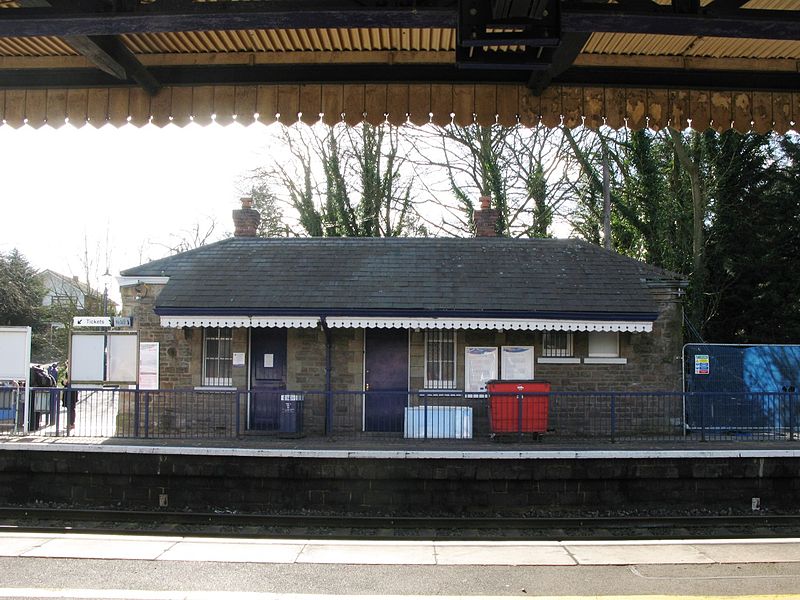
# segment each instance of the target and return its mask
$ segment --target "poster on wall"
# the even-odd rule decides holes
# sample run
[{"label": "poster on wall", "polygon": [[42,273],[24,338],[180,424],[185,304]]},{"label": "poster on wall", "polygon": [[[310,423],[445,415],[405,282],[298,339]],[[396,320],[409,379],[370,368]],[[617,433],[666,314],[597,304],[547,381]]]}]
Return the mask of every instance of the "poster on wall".
[{"label": "poster on wall", "polygon": [[138,334],[114,333],[107,333],[107,363],[106,380],[112,382],[137,382],[137,364]]},{"label": "poster on wall", "polygon": [[103,382],[105,375],[105,334],[87,333],[79,333],[73,332],[70,339],[70,371],[69,376],[72,383]]},{"label": "poster on wall", "polygon": [[695,375],[710,375],[710,360],[709,355],[701,355],[697,354],[699,355],[695,355]]},{"label": "poster on wall", "polygon": [[141,342],[139,345],[139,389],[158,389],[159,385],[159,342]]},{"label": "poster on wall", "polygon": [[532,380],[534,377],[534,348],[531,346],[503,346],[501,349],[501,376],[503,380]]},{"label": "poster on wall", "polygon": [[12,327],[0,327],[0,380],[27,380],[29,375],[31,338],[31,328],[26,326],[16,326]]},{"label": "poster on wall", "polygon": [[498,347],[467,347],[465,359],[465,392],[486,392],[486,382],[497,378],[498,358]]}]

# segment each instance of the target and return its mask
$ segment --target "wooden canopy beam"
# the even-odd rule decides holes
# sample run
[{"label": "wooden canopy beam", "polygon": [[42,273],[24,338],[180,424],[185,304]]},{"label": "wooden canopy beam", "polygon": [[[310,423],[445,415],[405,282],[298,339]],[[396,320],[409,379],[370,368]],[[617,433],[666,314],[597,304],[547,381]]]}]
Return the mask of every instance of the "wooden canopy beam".
[{"label": "wooden canopy beam", "polygon": [[570,68],[590,37],[590,33],[577,33],[571,32],[562,34],[560,44],[553,53],[550,59],[550,64],[548,69],[540,72],[534,72],[529,81],[528,85],[535,93],[540,94],[552,81]]},{"label": "wooden canopy beam", "polygon": [[64,38],[67,43],[84,56],[102,71],[118,79],[123,80],[129,78],[136,82],[151,95],[155,95],[161,87],[159,82],[124,44],[117,36],[69,36]]},{"label": "wooden canopy beam", "polygon": [[700,14],[674,12],[669,6],[661,7],[668,10],[649,11],[627,10],[616,5],[604,5],[577,3],[562,5],[561,32],[596,32],[649,34],[781,40],[800,40],[800,11],[742,9],[720,12],[707,11]]},{"label": "wooden canopy beam", "polygon": [[[543,63],[537,67],[521,63],[517,69],[499,68],[491,70],[475,70],[451,63],[427,64],[409,63],[377,66],[373,63],[351,64],[302,63],[298,64],[219,65],[215,66],[189,65],[150,66],[147,72],[162,85],[192,86],[215,85],[246,85],[276,83],[449,83],[495,84],[502,83],[530,83],[530,71],[535,68],[546,70],[549,66]],[[646,87],[655,83],[666,89],[741,89],[779,91],[797,91],[800,87],[797,72],[792,70],[690,69],[664,67],[609,66],[588,64],[571,66],[550,79],[553,84],[625,87]],[[91,68],[41,68],[17,68],[0,71],[0,89],[19,89],[107,87],[119,86],[120,82],[114,77]],[[539,83],[540,91],[546,86]]]},{"label": "wooden canopy beam", "polygon": [[[0,11],[0,37],[90,35],[110,35],[163,32],[254,29],[407,27],[412,28],[453,28],[457,26],[458,0],[420,0],[405,4],[399,0],[381,6],[349,0],[326,2],[319,0],[276,0],[268,2],[194,2],[190,0],[161,0],[147,4],[139,4],[131,11],[104,12],[80,0],[71,3],[55,2],[53,7],[9,9]],[[624,2],[613,4],[569,0],[560,4],[562,32],[605,32],[789,40],[800,39],[800,11],[739,9],[739,1],[719,0],[697,12],[681,13],[668,6]]]},{"label": "wooden canopy beam", "polygon": [[196,3],[191,0],[160,0],[151,4],[136,5],[136,10],[128,12],[107,12],[87,9],[80,1],[74,9],[68,6],[10,9],[0,11],[0,37],[90,35],[111,35],[164,32],[257,29],[402,27],[417,28],[453,28],[456,24],[456,0],[444,0],[445,8],[441,8],[442,3],[435,0],[420,0],[407,8],[369,7],[353,0],[322,1],[278,0],[267,2],[210,2]]}]

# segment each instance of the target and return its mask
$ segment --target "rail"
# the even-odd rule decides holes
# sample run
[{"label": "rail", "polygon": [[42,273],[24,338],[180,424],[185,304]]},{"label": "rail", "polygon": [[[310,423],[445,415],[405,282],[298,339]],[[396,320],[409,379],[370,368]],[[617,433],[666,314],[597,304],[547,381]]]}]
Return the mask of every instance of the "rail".
[{"label": "rail", "polygon": [[0,508],[0,524],[19,533],[77,533],[150,535],[173,534],[179,529],[182,536],[223,537],[227,538],[260,536],[307,539],[311,529],[317,538],[388,539],[525,540],[626,540],[736,538],[785,538],[800,536],[800,516],[795,514],[707,515],[606,515],[562,516],[555,514],[529,516],[513,515],[461,515],[457,516],[427,515],[390,516],[292,513],[242,513],[214,510],[202,511],[54,508],[17,506]]},{"label": "rail", "polygon": [[[454,390],[404,391],[376,391],[208,390],[145,390],[114,388],[31,388],[28,435],[152,439],[235,439],[252,435],[371,440],[413,442],[437,441],[462,447],[489,440],[523,442],[545,439],[552,442],[579,440],[636,441],[723,441],[736,442],[797,439],[800,425],[800,394],[792,392],[705,393],[655,392],[573,392],[565,391],[477,394]],[[18,394],[12,388],[0,388],[0,435],[18,435],[25,430]]]}]

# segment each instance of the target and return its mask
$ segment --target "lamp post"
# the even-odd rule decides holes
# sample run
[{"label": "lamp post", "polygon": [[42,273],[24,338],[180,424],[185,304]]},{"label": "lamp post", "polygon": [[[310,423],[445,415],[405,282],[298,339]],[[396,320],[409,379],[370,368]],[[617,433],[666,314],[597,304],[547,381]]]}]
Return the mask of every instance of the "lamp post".
[{"label": "lamp post", "polygon": [[108,316],[108,283],[111,277],[108,267],[107,267],[105,272],[102,277],[103,277],[104,286],[103,299],[103,315],[104,317]]}]

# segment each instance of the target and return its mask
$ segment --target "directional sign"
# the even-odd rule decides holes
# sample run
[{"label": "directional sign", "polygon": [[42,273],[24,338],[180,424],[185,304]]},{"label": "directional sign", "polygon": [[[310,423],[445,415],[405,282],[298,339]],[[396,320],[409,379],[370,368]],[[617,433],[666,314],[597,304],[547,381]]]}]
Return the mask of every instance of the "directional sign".
[{"label": "directional sign", "polygon": [[133,317],[129,316],[114,316],[113,319],[113,327],[132,327],[133,323]]},{"label": "directional sign", "polygon": [[78,327],[111,327],[112,324],[111,317],[93,316],[75,316],[73,319],[73,326]]}]

